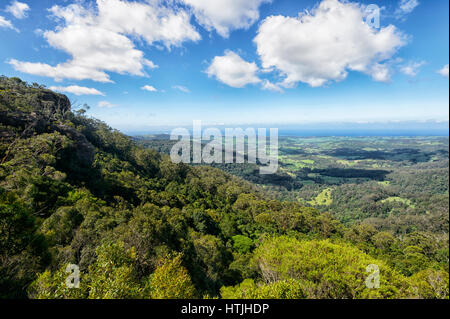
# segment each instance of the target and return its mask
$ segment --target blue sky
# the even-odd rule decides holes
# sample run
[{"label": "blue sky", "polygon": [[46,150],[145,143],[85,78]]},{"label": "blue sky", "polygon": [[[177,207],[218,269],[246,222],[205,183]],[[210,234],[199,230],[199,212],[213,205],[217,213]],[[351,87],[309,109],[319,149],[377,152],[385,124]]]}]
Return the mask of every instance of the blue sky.
[{"label": "blue sky", "polygon": [[[449,1],[399,0],[390,1],[286,0],[155,0],[134,2],[122,0],[74,1],[23,0],[19,2],[1,0],[0,5],[0,74],[19,77],[29,82],[37,82],[65,93],[78,104],[86,103],[92,107],[88,113],[123,131],[143,131],[161,126],[187,125],[198,119],[209,125],[268,123],[286,124],[324,122],[448,121]],[[366,6],[375,3],[380,9],[380,26],[367,25]]]}]

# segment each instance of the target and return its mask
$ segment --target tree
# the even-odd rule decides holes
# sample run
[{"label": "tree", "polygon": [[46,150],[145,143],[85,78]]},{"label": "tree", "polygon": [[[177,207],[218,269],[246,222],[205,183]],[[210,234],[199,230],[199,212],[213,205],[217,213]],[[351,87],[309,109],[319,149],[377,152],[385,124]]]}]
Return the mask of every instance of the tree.
[{"label": "tree", "polygon": [[97,248],[97,259],[95,263],[89,267],[89,273],[86,279],[90,299],[119,299],[142,298],[148,298],[149,296],[142,288],[140,283],[136,277],[135,270],[135,260],[136,256],[133,248],[126,250],[122,242],[105,244]]},{"label": "tree", "polygon": [[23,298],[26,296],[25,287],[34,279],[36,272],[40,271],[49,261],[49,256],[44,236],[38,233],[38,228],[36,220],[32,212],[15,194],[6,191],[0,188],[0,298]]},{"label": "tree", "polygon": [[[374,259],[348,244],[338,244],[325,240],[302,241],[289,237],[284,236],[268,238],[255,250],[254,262],[258,265],[262,280],[267,284],[289,279],[300,280],[308,286],[308,298],[399,298],[409,296],[408,283],[404,277],[393,270],[382,261]],[[369,289],[366,285],[366,280],[371,273],[366,271],[368,265],[377,265],[380,271],[380,289]]]},{"label": "tree", "polygon": [[237,251],[242,254],[244,254],[250,251],[253,247],[253,243],[252,239],[242,235],[237,235],[232,237],[233,241],[233,248]]},{"label": "tree", "polygon": [[419,272],[410,277],[409,279],[411,283],[414,294],[420,298],[429,299],[449,299],[449,275],[447,271],[427,269]]},{"label": "tree", "polygon": [[152,298],[157,299],[193,299],[196,295],[195,288],[187,271],[181,264],[182,256],[178,255],[172,256],[169,255],[160,260],[160,264],[150,278],[148,290],[149,290]]},{"label": "tree", "polygon": [[221,297],[224,299],[303,299],[307,297],[305,286],[303,283],[297,280],[289,279],[266,284],[263,283],[257,284],[251,279],[246,279],[240,284],[234,287],[221,287]]}]

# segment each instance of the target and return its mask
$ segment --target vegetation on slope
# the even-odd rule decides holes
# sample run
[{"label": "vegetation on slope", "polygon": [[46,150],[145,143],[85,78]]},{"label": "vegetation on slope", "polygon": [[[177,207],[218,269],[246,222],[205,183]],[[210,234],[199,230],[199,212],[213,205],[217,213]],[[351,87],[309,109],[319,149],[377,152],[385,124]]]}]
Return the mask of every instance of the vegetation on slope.
[{"label": "vegetation on slope", "polygon": [[[191,298],[213,297],[266,298],[448,298],[448,241],[419,232],[409,233],[401,238],[365,225],[346,227],[329,214],[291,202],[270,200],[255,186],[216,168],[173,164],[166,155],[138,146],[129,138],[99,121],[86,116],[83,111],[73,112],[67,97],[52,92],[38,85],[29,85],[16,78],[1,77],[0,85],[0,297],[5,298]],[[365,286],[366,266],[376,263],[380,269],[381,288],[370,289]],[[79,265],[81,279],[79,288],[69,288],[66,284],[68,264]]]}]

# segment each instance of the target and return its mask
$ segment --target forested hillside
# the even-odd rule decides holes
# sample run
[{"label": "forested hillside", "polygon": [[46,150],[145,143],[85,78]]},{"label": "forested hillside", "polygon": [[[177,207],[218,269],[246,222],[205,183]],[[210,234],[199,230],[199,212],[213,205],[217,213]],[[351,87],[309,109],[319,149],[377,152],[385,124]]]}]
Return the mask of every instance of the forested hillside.
[{"label": "forested hillside", "polygon": [[[380,231],[369,225],[344,225],[328,213],[290,201],[269,200],[265,190],[216,168],[172,163],[167,155],[136,145],[129,137],[86,115],[83,109],[73,111],[68,98],[35,84],[29,85],[16,78],[1,77],[0,82],[0,298],[312,298],[449,298],[448,229],[440,234],[421,231],[411,231],[400,235],[389,231]],[[81,272],[80,288],[69,288],[66,284],[68,263],[78,265]],[[371,264],[380,268],[380,288],[367,288],[365,282],[370,273],[365,270]]]},{"label": "forested hillside", "polygon": [[[397,137],[307,137],[285,136],[279,138],[279,171],[274,175],[260,175],[258,166],[254,164],[209,164],[262,187],[270,198],[298,202],[304,206],[313,207],[323,212],[328,212],[348,226],[364,222],[381,231],[388,231],[398,235],[419,231],[428,232],[437,236],[448,235],[449,229],[449,138],[444,136]],[[168,154],[176,141],[169,140],[169,136],[161,134],[133,137],[138,144]]]}]

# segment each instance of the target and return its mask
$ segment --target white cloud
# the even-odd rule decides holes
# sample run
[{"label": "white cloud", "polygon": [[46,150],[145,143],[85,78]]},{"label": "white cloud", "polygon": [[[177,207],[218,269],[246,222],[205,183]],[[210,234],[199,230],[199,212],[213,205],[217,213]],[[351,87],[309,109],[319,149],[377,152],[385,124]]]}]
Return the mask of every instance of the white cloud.
[{"label": "white cloud", "polygon": [[401,16],[411,13],[419,4],[419,1],[417,0],[400,0],[399,6],[397,10],[396,11],[397,14]]},{"label": "white cloud", "polygon": [[179,85],[175,85],[171,87],[174,88],[172,89],[178,90],[185,93],[190,93],[190,90],[186,87]]},{"label": "white cloud", "polygon": [[54,86],[50,87],[50,89],[56,91],[66,93],[71,93],[78,96],[81,95],[100,95],[104,96],[105,94],[94,88],[90,88],[78,86],[77,85],[74,85],[65,87],[59,86]]},{"label": "white cloud", "polygon": [[380,82],[387,82],[390,80],[391,76],[391,71],[388,64],[378,64],[378,63],[373,65],[372,66],[369,72],[374,80]]},{"label": "white cloud", "polygon": [[98,103],[98,107],[103,108],[112,108],[117,106],[118,105],[112,104],[109,102],[105,101],[101,101]]},{"label": "white cloud", "polygon": [[179,46],[186,41],[197,41],[201,39],[200,35],[190,23],[190,14],[185,10],[179,9],[174,7],[163,5],[161,1],[149,1],[145,3],[132,2],[117,0],[97,0],[99,14],[98,17],[102,26],[113,31],[120,32],[141,37],[149,44],[156,42],[162,42],[166,47]]},{"label": "white cloud", "polygon": [[27,17],[27,11],[31,10],[30,9],[30,6],[29,8],[28,4],[16,1],[13,1],[10,5],[6,7],[5,11],[11,13],[14,17],[18,19],[22,19]]},{"label": "white cloud", "polygon": [[64,79],[82,80],[89,79],[100,82],[112,82],[109,77],[104,71],[90,67],[79,65],[75,62],[71,61],[53,66],[43,63],[27,62],[19,61],[15,59],[11,59],[8,63],[10,64],[18,71],[30,74],[54,78],[58,83]]},{"label": "white cloud", "polygon": [[364,23],[365,19],[364,7],[355,3],[343,2],[336,0],[323,0],[318,7],[310,12],[300,13],[298,17],[270,16],[263,21],[254,40],[261,60],[263,69],[275,68],[284,78],[280,85],[287,87],[293,87],[299,82],[303,82],[315,87],[321,86],[330,81],[339,81],[345,79],[349,71],[357,71],[366,73],[372,76],[375,81],[389,81],[389,67],[386,63],[406,41],[405,37],[392,25],[377,30]]},{"label": "white cloud", "polygon": [[261,87],[262,87],[263,90],[268,90],[270,91],[282,93],[283,91],[284,90],[277,85],[267,80],[264,80]]},{"label": "white cloud", "polygon": [[19,71],[36,75],[52,77],[57,81],[65,79],[73,79],[77,80],[90,79],[101,82],[111,82],[107,72],[145,76],[144,67],[155,68],[155,64],[144,57],[144,53],[136,48],[130,37],[134,39],[142,39],[150,45],[160,43],[164,44],[168,48],[181,45],[185,41],[198,41],[201,37],[190,23],[190,16],[185,10],[163,5],[159,0],[146,3],[131,2],[119,0],[96,0],[97,8],[90,7],[86,8],[78,4],[73,4],[66,7],[54,6],[49,10],[60,24],[54,31],[45,31],[44,36],[49,44],[53,47],[64,51],[71,55],[72,59],[54,66],[42,63],[24,62],[11,59],[10,63]]},{"label": "white cloud", "polygon": [[254,84],[262,81],[256,76],[259,67],[254,63],[247,62],[238,55],[232,51],[226,51],[224,56],[216,56],[206,71],[209,77],[215,77],[219,81],[235,88],[241,88],[249,84]]},{"label": "white cloud", "polygon": [[414,61],[410,61],[410,62],[404,65],[400,66],[400,70],[403,74],[414,77],[415,76],[418,74],[419,70],[419,68],[425,64],[425,61],[420,61],[418,62]]},{"label": "white cloud", "polygon": [[247,29],[259,19],[259,6],[263,3],[268,3],[273,0],[180,0],[184,3],[191,6],[197,21],[209,31],[216,30],[218,34],[228,38],[230,31],[237,29]]},{"label": "white cloud", "polygon": [[145,90],[151,92],[157,92],[158,90],[154,87],[150,85],[146,85],[144,86],[140,89]]},{"label": "white cloud", "polygon": [[12,29],[17,31],[17,29],[15,29],[13,25],[10,21],[6,19],[2,16],[0,16],[0,28],[7,28]]},{"label": "white cloud", "polygon": [[448,78],[449,76],[449,64],[445,65],[442,69],[438,70],[438,73],[442,75],[443,76]]}]

